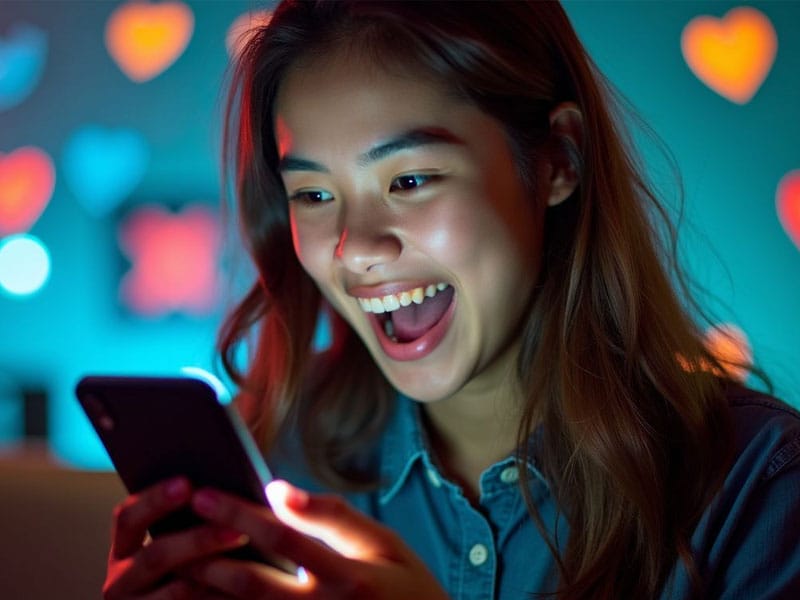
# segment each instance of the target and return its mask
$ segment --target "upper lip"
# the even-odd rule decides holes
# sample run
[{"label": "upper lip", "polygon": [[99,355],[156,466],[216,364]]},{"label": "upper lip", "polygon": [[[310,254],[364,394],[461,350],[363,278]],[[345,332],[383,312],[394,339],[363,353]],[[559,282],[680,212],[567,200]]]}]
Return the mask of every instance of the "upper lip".
[{"label": "upper lip", "polygon": [[392,282],[370,285],[359,285],[346,288],[347,293],[352,296],[358,298],[381,298],[387,296],[398,294],[405,291],[409,291],[419,287],[425,288],[431,284],[435,285],[442,282],[447,283],[442,280],[430,279],[424,280],[411,280]]}]

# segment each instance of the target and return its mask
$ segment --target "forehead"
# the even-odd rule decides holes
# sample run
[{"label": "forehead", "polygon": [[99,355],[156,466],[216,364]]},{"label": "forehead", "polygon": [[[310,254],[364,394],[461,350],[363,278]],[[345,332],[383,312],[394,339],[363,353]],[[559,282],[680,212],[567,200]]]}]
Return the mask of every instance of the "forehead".
[{"label": "forehead", "polygon": [[469,115],[480,111],[422,70],[418,73],[411,67],[391,69],[350,52],[304,61],[290,68],[279,87],[274,109],[278,142],[282,153],[307,149],[302,147],[307,143],[329,142],[335,145],[358,140],[361,145],[367,146],[381,138],[405,130],[423,126],[454,127],[470,127]]}]

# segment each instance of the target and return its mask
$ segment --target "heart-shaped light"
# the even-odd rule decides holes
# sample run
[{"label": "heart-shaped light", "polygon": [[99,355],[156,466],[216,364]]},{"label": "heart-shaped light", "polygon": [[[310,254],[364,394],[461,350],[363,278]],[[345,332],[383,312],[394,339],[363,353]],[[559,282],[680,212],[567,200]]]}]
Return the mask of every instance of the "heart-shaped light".
[{"label": "heart-shaped light", "polygon": [[[718,360],[727,376],[738,381],[743,381],[747,378],[752,360],[752,353],[749,341],[745,333],[735,325],[728,323],[723,323],[709,328],[704,335],[704,344],[709,352]],[[698,362],[691,362],[682,355],[677,355],[678,362],[686,371],[705,371],[720,376],[724,374],[717,367],[702,359]]]},{"label": "heart-shaped light", "polygon": [[762,12],[750,7],[740,7],[729,11],[721,20],[710,16],[700,16],[693,19],[684,28],[681,39],[682,52],[688,65],[698,78],[713,90],[729,100],[741,104],[747,103],[757,91],[770,71],[777,52],[777,35],[769,19]]},{"label": "heart-shaped light", "polygon": [[779,219],[784,229],[799,250],[800,248],[800,170],[795,170],[784,176],[779,183],[776,195],[776,208]]},{"label": "heart-shaped light", "polygon": [[111,15],[107,23],[105,33],[106,46],[111,56],[125,74],[134,82],[144,82],[156,77],[174,63],[185,50],[192,36],[194,25],[194,16],[190,8],[182,2],[173,1],[155,4],[139,1],[131,1],[117,8]]},{"label": "heart-shaped light", "polygon": [[236,18],[229,28],[226,35],[226,46],[229,56],[234,57],[238,56],[251,38],[261,27],[265,27],[271,20],[273,14],[269,11],[251,11],[243,14]]},{"label": "heart-shaped light", "polygon": [[218,296],[218,255],[221,233],[217,217],[208,207],[198,205],[185,208],[180,214],[172,214],[155,205],[139,208],[122,223],[119,233],[119,243],[122,250],[131,260],[132,266],[121,282],[120,291],[122,302],[135,312],[147,316],[156,316],[176,311],[200,315],[209,313],[214,309]]},{"label": "heart-shaped light", "polygon": [[[752,353],[749,341],[745,333],[738,327],[729,323],[712,326],[705,334],[705,342],[706,346],[722,365],[727,374],[735,380],[743,381],[747,378],[749,370],[747,366],[752,363]],[[716,373],[716,368],[706,369]]]},{"label": "heart-shaped light", "polygon": [[90,214],[98,217],[106,215],[119,205],[135,188],[144,176],[149,158],[149,151],[147,143],[142,135],[135,130],[129,129],[109,129],[96,125],[88,125],[76,131],[67,142],[63,156],[62,163],[65,180],[75,196]]},{"label": "heart-shaped light", "polygon": [[0,38],[0,110],[4,110],[20,104],[35,88],[40,79],[46,59],[47,49],[47,36],[45,32],[34,26],[21,23],[12,26],[6,39]]},{"label": "heart-shaped light", "polygon": [[29,230],[40,216],[52,197],[55,183],[55,170],[51,158],[43,150],[30,146],[20,148],[6,155],[0,154],[0,237]]}]

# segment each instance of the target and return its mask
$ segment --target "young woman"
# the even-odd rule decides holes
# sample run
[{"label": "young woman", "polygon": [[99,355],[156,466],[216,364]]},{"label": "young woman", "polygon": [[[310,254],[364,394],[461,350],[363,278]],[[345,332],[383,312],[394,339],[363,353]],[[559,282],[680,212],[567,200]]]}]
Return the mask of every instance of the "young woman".
[{"label": "young woman", "polygon": [[[274,483],[268,490],[274,512],[177,479],[127,499],[117,510],[105,598],[530,598],[800,598],[800,417],[783,403],[737,386],[704,347],[686,295],[676,292],[671,230],[625,141],[608,87],[583,49],[558,3],[350,2],[284,2],[248,45],[235,71],[228,122],[228,163],[235,177],[242,234],[260,277],[221,330],[223,362],[240,385],[239,404],[276,473],[294,484]],[[188,503],[209,525],[144,543],[147,529],[158,517]],[[304,569],[297,578],[258,563],[226,558],[223,551],[248,542],[267,556],[281,556]],[[331,323],[332,344],[321,351],[312,343],[320,314]],[[248,367],[240,372],[235,358],[250,339]]]}]

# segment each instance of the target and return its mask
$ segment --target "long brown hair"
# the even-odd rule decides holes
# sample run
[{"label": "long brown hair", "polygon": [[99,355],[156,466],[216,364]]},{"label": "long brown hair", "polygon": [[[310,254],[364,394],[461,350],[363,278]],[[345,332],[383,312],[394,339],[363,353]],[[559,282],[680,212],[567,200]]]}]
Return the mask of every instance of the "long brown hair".
[{"label": "long brown hair", "polygon": [[[679,558],[685,563],[700,595],[703,581],[690,556],[689,535],[721,481],[730,455],[731,435],[724,395],[725,380],[706,373],[708,364],[725,371],[703,345],[701,332],[690,316],[695,308],[675,260],[675,231],[664,208],[647,185],[620,124],[619,102],[584,50],[560,5],[549,2],[319,2],[281,3],[269,24],[250,40],[234,71],[226,121],[224,163],[235,181],[240,227],[260,277],[220,329],[222,364],[240,387],[239,404],[265,451],[286,426],[297,426],[306,459],[322,478],[341,490],[375,480],[363,466],[391,411],[395,394],[349,326],[325,306],[311,279],[303,271],[291,247],[286,196],[278,172],[272,118],[275,95],[287,68],[346,43],[390,69],[414,64],[498,120],[506,130],[522,180],[533,187],[536,160],[560,143],[580,174],[580,184],[570,200],[548,210],[543,261],[524,331],[517,369],[527,402],[518,432],[519,462],[533,461],[547,477],[558,506],[569,524],[569,541],[559,554],[528,495],[527,469],[521,469],[521,486],[534,521],[548,540],[560,571],[559,599],[656,597]],[[580,148],[550,133],[547,113],[561,102],[574,102],[582,112],[584,129]],[[331,348],[319,354],[311,347],[315,325],[322,311],[328,311],[333,333]],[[238,368],[237,351],[247,340],[253,340],[246,370]]]}]

